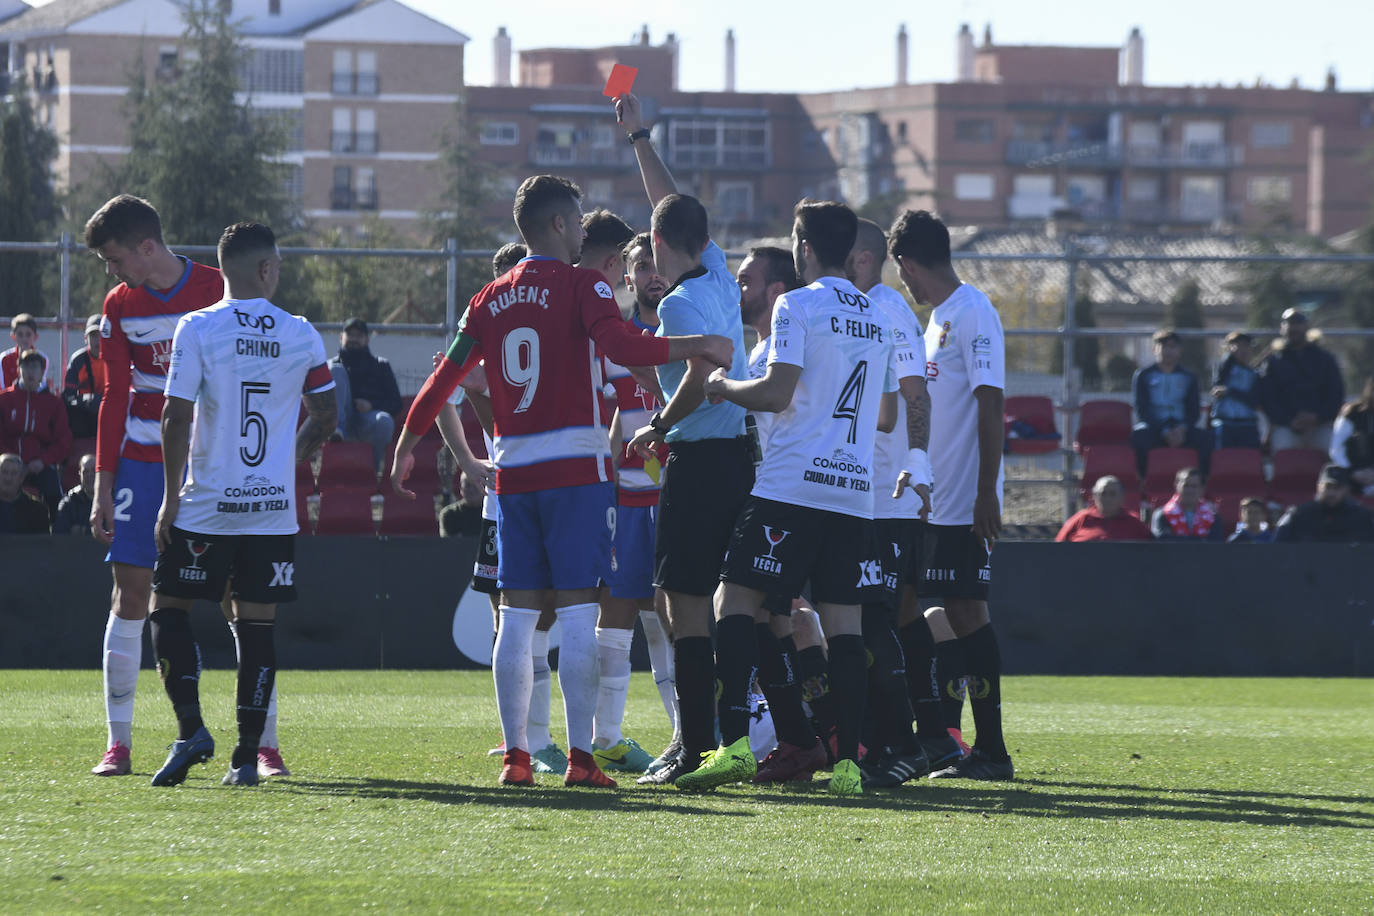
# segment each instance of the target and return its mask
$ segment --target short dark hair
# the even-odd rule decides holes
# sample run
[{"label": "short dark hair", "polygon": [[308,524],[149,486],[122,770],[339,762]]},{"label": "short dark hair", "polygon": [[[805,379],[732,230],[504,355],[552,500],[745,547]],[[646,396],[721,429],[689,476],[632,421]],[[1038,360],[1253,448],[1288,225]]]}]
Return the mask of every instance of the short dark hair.
[{"label": "short dark hair", "polygon": [[133,248],[145,239],[151,239],[159,243],[163,241],[161,222],[157,211],[148,201],[129,194],[120,194],[106,202],[87,222],[84,229],[84,242],[89,249],[98,249],[108,242],[113,241],[127,248]]},{"label": "short dark hair", "polygon": [[520,185],[516,193],[513,210],[514,220],[522,236],[528,241],[531,235],[542,231],[543,224],[557,212],[566,208],[580,206],[582,192],[574,182],[563,177],[547,175],[529,177]]},{"label": "short dark hair", "polygon": [[1171,341],[1177,343],[1181,343],[1181,338],[1175,330],[1171,328],[1161,328],[1152,335],[1152,343],[1159,344]]},{"label": "short dark hair", "polygon": [[928,270],[951,266],[951,249],[949,231],[943,222],[927,210],[907,210],[898,216],[888,233],[888,250],[894,258],[909,258]]},{"label": "short dark hair", "polygon": [[218,242],[218,258],[222,269],[230,262],[264,257],[276,253],[276,236],[267,225],[251,221],[243,221],[228,226],[223,232]]},{"label": "short dark hair", "polygon": [[27,326],[36,333],[38,332],[38,327],[36,318],[30,313],[24,312],[13,316],[10,323],[12,332],[16,330],[20,327]]},{"label": "short dark hair", "polygon": [[699,255],[709,242],[709,235],[707,211],[697,198],[686,195],[670,194],[659,201],[652,212],[651,229],[661,237],[665,245],[675,251],[692,255]]},{"label": "short dark hair", "polygon": [[349,318],[344,324],[342,330],[345,333],[352,330],[358,330],[366,335],[370,332],[367,323],[360,317],[355,316]]},{"label": "short dark hair", "polygon": [[1319,474],[1319,483],[1324,480],[1342,487],[1351,487],[1351,481],[1350,471],[1345,467],[1333,463],[1329,463],[1323,466]]},{"label": "short dark hair", "polygon": [[1177,471],[1174,479],[1175,487],[1181,486],[1190,478],[1195,476],[1202,480],[1203,476],[1201,470],[1196,467],[1184,467]]},{"label": "short dark hair", "polygon": [[622,251],[622,257],[628,262],[631,252],[635,249],[641,247],[645,248],[652,255],[652,235],[648,232],[639,232],[630,241],[623,246]]},{"label": "short dark hair", "polygon": [[749,249],[748,256],[764,265],[764,287],[777,283],[782,283],[787,291],[794,290],[802,286],[797,276],[795,262],[791,252],[776,246],[758,246]]},{"label": "short dark hair", "polygon": [[887,241],[886,236],[881,227],[871,219],[859,218],[854,248],[871,252],[874,256],[879,266],[887,259]]},{"label": "short dark hair", "polygon": [[495,253],[492,260],[493,278],[499,278],[509,271],[521,260],[527,256],[528,250],[525,245],[518,243],[507,243],[499,248]]},{"label": "short dark hair", "polygon": [[1264,500],[1255,496],[1248,496],[1240,501],[1239,508],[1243,510],[1253,505],[1262,507],[1267,511],[1267,506]]},{"label": "short dark hair", "polygon": [[43,366],[44,359],[41,353],[35,349],[29,349],[22,352],[19,356],[16,364],[21,367],[31,363],[36,363]]},{"label": "short dark hair", "polygon": [[586,237],[583,242],[584,251],[588,249],[599,251],[610,250],[623,251],[625,245],[635,237],[634,230],[620,217],[614,213],[603,208],[597,208],[583,215],[582,224]]},{"label": "short dark hair", "polygon": [[798,238],[809,243],[821,265],[844,265],[854,245],[857,234],[857,217],[849,207],[836,201],[820,201],[807,198],[800,201],[794,209],[794,216],[797,222]]},{"label": "short dark hair", "polygon": [[1242,341],[1247,343],[1251,343],[1252,339],[1251,335],[1245,332],[1236,330],[1228,333],[1224,339],[1224,344],[1238,343]]}]

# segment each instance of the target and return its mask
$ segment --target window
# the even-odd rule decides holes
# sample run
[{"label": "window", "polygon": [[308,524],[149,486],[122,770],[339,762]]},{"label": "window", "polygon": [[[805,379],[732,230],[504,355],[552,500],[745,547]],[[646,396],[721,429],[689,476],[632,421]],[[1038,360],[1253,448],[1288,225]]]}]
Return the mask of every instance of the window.
[{"label": "window", "polygon": [[715,204],[711,211],[713,218],[726,221],[751,221],[754,216],[754,187],[752,182],[726,181],[717,184]]},{"label": "window", "polygon": [[519,133],[518,124],[510,122],[485,122],[480,125],[479,136],[479,142],[483,145],[509,146],[519,144]]},{"label": "window", "polygon": [[296,49],[261,48],[249,48],[241,58],[238,68],[239,83],[242,90],[251,93],[301,94],[304,90],[304,51]]},{"label": "window", "polygon": [[995,124],[992,120],[984,119],[960,119],[955,121],[955,138],[957,142],[981,144],[992,143],[996,138]]},{"label": "window", "polygon": [[299,165],[292,165],[287,167],[287,172],[284,181],[284,191],[287,198],[292,204],[299,206],[303,200],[304,194],[303,167]]},{"label": "window", "polygon": [[1222,215],[1222,183],[1220,177],[1210,176],[1187,176],[1182,179],[1181,186],[1180,215],[1186,220],[1209,221],[1220,219]]},{"label": "window", "polygon": [[689,167],[702,166],[765,167],[769,164],[768,125],[757,121],[719,118],[686,118],[671,122],[669,133],[670,158],[675,165]]},{"label": "window", "polygon": [[378,137],[376,127],[376,115],[374,109],[361,109],[356,112],[356,127],[354,145],[356,152],[367,154],[375,154],[378,149]]},{"label": "window", "polygon": [[907,121],[901,121],[897,123],[897,134],[900,142],[905,142],[907,139]]},{"label": "window", "polygon": [[983,173],[962,173],[955,176],[954,191],[956,199],[963,200],[985,201],[994,199],[995,189],[994,175]]},{"label": "window", "polygon": [[1066,196],[1068,203],[1072,206],[1078,206],[1089,203],[1099,203],[1106,199],[1106,180],[1103,176],[1089,175],[1069,175],[1066,180]]},{"label": "window", "polygon": [[1160,122],[1154,121],[1132,121],[1127,128],[1127,142],[1133,148],[1143,148],[1149,150],[1157,149],[1162,144],[1162,126]]},{"label": "window", "polygon": [[613,183],[611,179],[599,178],[589,180],[585,186],[585,199],[588,204],[611,204],[613,199]]},{"label": "window", "polygon": [[354,152],[354,141],[352,123],[352,111],[347,108],[334,108],[333,113],[333,122],[331,136],[331,151],[337,153]]},{"label": "window", "polygon": [[1250,202],[1256,204],[1287,204],[1292,198],[1292,185],[1291,178],[1284,176],[1257,176],[1249,179],[1247,186],[1247,197]]},{"label": "window", "polygon": [[281,0],[269,0],[269,4],[268,9],[269,15],[276,16],[281,15]]},{"label": "window", "polygon": [[352,168],[348,166],[333,166],[333,181],[331,191],[331,210],[350,210],[354,208],[352,185]]},{"label": "window", "polygon": [[591,144],[594,149],[611,149],[616,147],[618,130],[608,125],[598,125],[593,128],[591,134]]},{"label": "window", "polygon": [[1047,219],[1060,204],[1054,193],[1055,177],[1051,175],[1031,174],[1013,176],[1012,195],[1008,202],[1008,215],[1014,219]]},{"label": "window", "polygon": [[354,90],[356,94],[375,96],[379,91],[379,83],[377,71],[377,55],[375,51],[366,50],[357,52],[357,70]]},{"label": "window", "polygon": [[335,94],[349,95],[353,93],[353,51],[344,49],[336,49],[333,54],[333,61],[331,91]]},{"label": "window", "polygon": [[1259,122],[1251,126],[1251,147],[1275,149],[1290,147],[1292,140],[1292,125],[1288,122]]},{"label": "window", "polygon": [[1155,177],[1132,177],[1127,184],[1127,197],[1128,201],[1146,203],[1159,201],[1161,194],[1160,180]]},{"label": "window", "polygon": [[375,169],[360,166],[356,171],[354,187],[354,204],[357,209],[378,209]]}]

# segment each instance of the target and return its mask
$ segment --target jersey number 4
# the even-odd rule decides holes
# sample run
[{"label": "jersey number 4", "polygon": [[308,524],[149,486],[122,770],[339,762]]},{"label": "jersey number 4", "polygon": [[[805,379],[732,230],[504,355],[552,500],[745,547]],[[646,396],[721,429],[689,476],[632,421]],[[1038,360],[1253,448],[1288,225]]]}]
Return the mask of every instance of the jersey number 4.
[{"label": "jersey number 4", "polygon": [[502,371],[506,381],[514,387],[521,389],[521,397],[512,412],[521,414],[531,406],[539,382],[540,366],[540,350],[538,333],[530,327],[520,327],[509,332],[504,338],[502,348]]},{"label": "jersey number 4", "polygon": [[264,396],[270,395],[271,387],[269,382],[245,382],[241,382],[241,438],[247,442],[239,448],[240,458],[246,467],[257,467],[265,458],[267,439],[267,423],[265,417],[253,408],[252,401],[253,395]]},{"label": "jersey number 4", "polygon": [[844,384],[831,416],[849,422],[849,430],[846,441],[850,444],[857,444],[857,425],[865,387],[868,364],[866,360],[860,360]]}]

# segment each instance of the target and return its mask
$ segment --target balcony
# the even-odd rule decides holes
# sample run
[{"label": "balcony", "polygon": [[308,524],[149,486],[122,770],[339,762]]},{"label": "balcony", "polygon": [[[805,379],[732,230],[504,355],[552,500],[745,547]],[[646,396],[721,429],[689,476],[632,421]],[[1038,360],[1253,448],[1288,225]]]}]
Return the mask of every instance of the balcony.
[{"label": "balcony", "polygon": [[559,145],[535,143],[530,146],[529,155],[531,164],[539,166],[552,166],[613,167],[618,168],[633,167],[636,162],[633,149],[627,144],[605,147],[594,147],[588,144]]},{"label": "balcony", "polygon": [[717,169],[747,171],[757,171],[767,169],[770,165],[770,157],[767,150],[711,147],[699,147],[671,148],[667,157],[670,166],[676,168],[701,169]]},{"label": "balcony", "polygon": [[366,73],[334,72],[331,78],[331,92],[335,95],[358,96],[375,96],[379,94],[379,81],[377,73]]},{"label": "balcony", "polygon": [[351,153],[365,155],[375,154],[378,150],[378,134],[374,132],[332,131],[330,148],[332,153]]},{"label": "balcony", "polygon": [[1172,145],[1135,145],[1125,146],[1103,142],[1066,144],[1024,141],[1012,141],[1007,144],[1006,159],[1007,164],[1038,168],[1069,166],[1112,168],[1127,166],[1141,168],[1227,168],[1244,163],[1244,147],[1215,143],[1196,143]]}]

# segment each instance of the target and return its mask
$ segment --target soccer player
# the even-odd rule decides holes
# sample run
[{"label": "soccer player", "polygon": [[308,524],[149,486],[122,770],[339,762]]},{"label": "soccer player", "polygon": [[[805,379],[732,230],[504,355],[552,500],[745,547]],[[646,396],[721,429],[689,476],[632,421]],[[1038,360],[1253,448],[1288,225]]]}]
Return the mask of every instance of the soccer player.
[{"label": "soccer player", "polygon": [[584,237],[578,188],[568,180],[548,175],[528,178],[517,191],[513,215],[530,255],[472,298],[452,347],[417,397],[396,447],[391,483],[399,490],[421,432],[433,421],[446,396],[485,357],[494,421],[495,494],[500,508],[498,578],[503,600],[493,666],[506,749],[500,783],[532,786],[526,725],[531,689],[531,642],[541,606],[552,597],[562,629],[559,678],[563,693],[570,746],[565,785],[615,787],[590,756],[599,666],[595,640],[596,588],[609,562],[614,499],[610,449],[600,391],[602,384],[597,349],[621,365],[652,365],[701,355],[716,366],[731,362],[731,341],[718,337],[651,338],[633,334],[621,317],[610,286],[597,272],[569,266],[580,257]]},{"label": "soccer player", "polygon": [[[106,202],[86,223],[83,241],[104,263],[106,274],[121,282],[106,295],[100,327],[105,383],[97,422],[96,481],[91,516],[92,534],[110,547],[107,557],[113,576],[112,607],[105,632],[102,659],[108,727],[108,751],[91,773],[102,776],[129,775],[133,709],[156,556],[154,520],[163,496],[162,450],[159,430],[167,368],[171,360],[173,332],[181,315],[214,304],[223,297],[221,272],[172,253],[164,243],[159,215],[149,202],[124,193]],[[258,762],[264,775],[287,775],[276,741],[276,698],[273,692]]]},{"label": "soccer player", "polygon": [[[861,794],[861,775],[856,760],[867,667],[860,608],[869,590],[882,584],[873,531],[873,457],[882,394],[900,390],[909,403],[911,453],[904,465],[902,485],[914,475],[923,498],[928,486],[925,450],[928,434],[920,366],[907,337],[896,334],[871,301],[844,278],[844,265],[858,232],[854,211],[837,202],[804,200],[796,206],[792,236],[794,257],[805,288],[786,294],[775,304],[767,372],[761,379],[738,382],[714,371],[705,386],[708,396],[728,399],[751,410],[777,412],[756,485],[736,525],[716,592],[718,711],[722,743],[697,771],[678,777],[677,788],[699,791],[755,775],[756,764],[747,739],[749,681],[758,661],[755,621],[763,619],[767,594],[796,594],[807,579],[828,640],[831,684],[839,711],[836,757],[830,789],[840,795]],[[801,715],[799,707],[791,712],[772,709],[775,723]]]},{"label": "soccer player", "polygon": [[982,292],[960,280],[951,263],[948,229],[928,211],[906,211],[898,217],[889,234],[890,248],[904,283],[917,303],[934,305],[925,333],[928,383],[932,406],[931,437],[938,447],[931,454],[936,487],[929,527],[935,543],[925,582],[928,597],[944,599],[945,616],[962,647],[977,738],[969,755],[931,776],[1005,780],[1013,778],[1013,766],[1003,740],[1000,701],[1000,655],[987,604],[990,575],[990,551],[1001,530],[1003,415],[1005,365],[1004,334],[998,313]]},{"label": "soccer player", "polygon": [[[755,477],[742,407],[729,403],[705,403],[703,385],[712,367],[700,360],[674,363],[659,367],[658,380],[667,399],[664,408],[636,433],[631,445],[644,454],[666,440],[669,453],[661,495],[655,542],[655,586],[663,590],[674,641],[674,666],[683,746],[676,759],[639,780],[649,784],[671,783],[694,768],[715,745],[713,652],[710,633],[711,599],[734,522]],[[657,270],[671,284],[659,304],[659,336],[706,333],[729,336],[734,346],[729,376],[740,381],[747,377],[737,282],[729,271],[723,251],[709,239],[707,212],[697,199],[677,193],[676,183],[650,142],[637,97],[627,94],[615,100],[616,114],[634,148],[652,211],[652,246]]]},{"label": "soccer player", "polygon": [[[153,580],[152,638],[164,684],[176,715],[179,733],[152,785],[165,786],[183,783],[190,767],[214,756],[214,742],[201,717],[198,688],[200,658],[188,614],[195,599],[219,600],[229,585],[238,660],[236,689],[238,738],[223,784],[251,786],[258,783],[258,751],[276,671],[273,629],[277,603],[294,600],[294,539],[297,531],[295,467],[323,444],[338,423],[333,383],[321,337],[304,317],[293,316],[269,301],[277,288],[281,259],[271,229],[249,221],[228,226],[219,240],[218,252],[227,298],[213,306],[182,316],[176,325],[162,417],[164,495],[156,524],[158,555]],[[309,416],[297,432],[296,425],[302,396]]]}]

